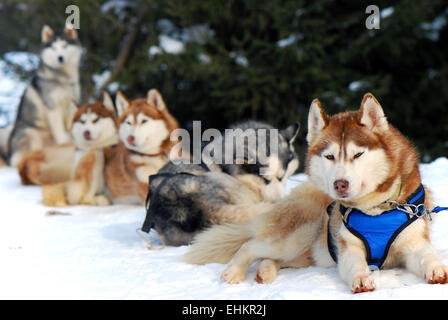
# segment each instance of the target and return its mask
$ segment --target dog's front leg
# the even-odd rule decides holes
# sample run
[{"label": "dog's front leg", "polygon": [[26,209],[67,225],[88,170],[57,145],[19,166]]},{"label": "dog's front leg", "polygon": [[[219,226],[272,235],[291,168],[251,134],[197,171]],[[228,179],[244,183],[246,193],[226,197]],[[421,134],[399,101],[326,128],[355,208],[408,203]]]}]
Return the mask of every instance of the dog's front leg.
[{"label": "dog's front leg", "polygon": [[420,238],[409,242],[405,247],[403,251],[404,253],[405,264],[407,269],[417,275],[425,279],[429,284],[441,284],[448,283],[448,269],[437,257],[434,250],[428,240]]},{"label": "dog's front leg", "polygon": [[350,234],[348,237],[338,236],[338,271],[343,280],[351,287],[352,293],[366,292],[375,290],[375,284],[370,274],[370,271],[366,261],[366,253],[362,243],[359,239]]},{"label": "dog's front leg", "polygon": [[47,114],[47,118],[51,133],[56,144],[63,144],[71,141],[70,136],[67,131],[64,123],[64,119],[63,114],[61,110],[57,108],[51,110],[49,110]]}]

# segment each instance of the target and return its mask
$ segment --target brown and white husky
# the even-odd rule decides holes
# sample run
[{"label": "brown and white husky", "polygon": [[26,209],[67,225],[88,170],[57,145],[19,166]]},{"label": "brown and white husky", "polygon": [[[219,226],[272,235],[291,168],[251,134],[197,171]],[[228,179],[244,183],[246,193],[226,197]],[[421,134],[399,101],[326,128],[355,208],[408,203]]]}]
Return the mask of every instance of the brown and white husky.
[{"label": "brown and white husky", "polygon": [[116,97],[116,104],[119,115],[118,123],[120,143],[115,154],[107,165],[106,170],[106,183],[109,195],[114,203],[121,203],[144,204],[148,191],[149,176],[157,173],[160,168],[168,162],[169,152],[176,142],[170,141],[170,134],[179,127],[176,119],[170,114],[160,93],[156,89],[152,89],[147,92],[147,97],[130,101],[119,91]]},{"label": "brown and white husky", "polygon": [[43,200],[43,204],[50,206],[60,206],[80,204],[89,205],[107,205],[111,203],[105,195],[104,171],[106,159],[113,151],[113,146],[117,145],[119,141],[114,105],[108,94],[104,93],[103,97],[103,101],[85,105],[81,107],[74,106],[78,109],[73,118],[70,132],[75,146],[75,151],[73,155],[73,160],[71,177],[69,181],[57,184],[44,185],[42,190]]},{"label": "brown and white husky", "polygon": [[[383,268],[403,267],[432,283],[448,283],[448,269],[437,257],[430,243],[430,220],[424,209],[418,216],[411,210],[399,216],[401,211],[410,207],[403,204],[419,199],[421,208],[434,209],[429,189],[421,185],[417,152],[409,141],[387,121],[382,108],[372,94],[365,94],[359,111],[340,113],[330,117],[326,114],[317,99],[312,102],[309,115],[307,140],[309,145],[306,171],[310,181],[299,186],[286,198],[267,209],[248,223],[212,227],[198,236],[184,259],[190,263],[201,264],[215,262],[229,264],[220,278],[229,283],[238,283],[244,280],[247,269],[253,261],[259,260],[255,281],[262,283],[267,283],[275,280],[279,267],[304,267],[314,265],[325,267],[337,266],[341,277],[350,287],[353,293],[372,291],[376,286],[367,262],[374,256],[373,245],[367,238],[371,235],[357,234],[354,228],[358,219],[364,223],[363,227],[381,233],[391,228],[393,220],[388,220],[392,212],[404,220],[387,243],[388,247],[379,266]],[[357,212],[356,219],[349,218],[351,212]],[[327,213],[329,207],[330,224]]]}]

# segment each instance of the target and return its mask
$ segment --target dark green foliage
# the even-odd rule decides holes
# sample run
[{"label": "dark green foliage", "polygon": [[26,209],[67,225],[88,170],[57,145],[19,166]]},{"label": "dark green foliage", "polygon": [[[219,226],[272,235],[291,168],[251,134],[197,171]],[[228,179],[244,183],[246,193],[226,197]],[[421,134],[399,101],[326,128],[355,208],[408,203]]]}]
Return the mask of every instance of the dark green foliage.
[{"label": "dark green foliage", "polygon": [[[426,160],[447,155],[448,143],[448,5],[446,1],[375,1],[380,8],[393,7],[393,14],[381,19],[380,30],[367,30],[364,23],[368,15],[364,11],[371,2],[361,1],[203,0],[128,1],[132,4],[119,12],[112,10],[102,12],[101,7],[106,1],[77,1],[40,0],[36,1],[3,1],[0,11],[0,27],[2,31],[0,53],[11,51],[39,51],[41,26],[45,23],[61,29],[66,18],[65,7],[70,4],[79,5],[81,13],[80,39],[87,51],[83,66],[82,80],[84,101],[99,94],[93,90],[92,74],[114,69],[127,38],[134,31],[134,40],[128,43],[129,54],[111,81],[117,81],[122,91],[130,98],[142,96],[151,88],[156,87],[162,92],[168,107],[184,127],[188,127],[192,120],[202,120],[202,127],[225,128],[229,123],[248,118],[266,120],[273,125],[285,127],[294,121],[301,121],[302,129],[297,143],[303,155],[305,149],[306,121],[309,106],[313,98],[319,98],[328,113],[357,109],[365,92],[372,92],[382,104],[390,122],[413,140]],[[185,51],[178,55],[163,53],[149,57],[149,47],[159,45],[159,35],[164,34],[173,38],[184,39],[188,27],[206,25],[213,34],[207,41],[187,41]],[[278,47],[277,42],[292,36],[296,38],[288,45]],[[350,90],[348,85],[359,80],[357,90]],[[168,30],[160,20],[171,23]]]}]

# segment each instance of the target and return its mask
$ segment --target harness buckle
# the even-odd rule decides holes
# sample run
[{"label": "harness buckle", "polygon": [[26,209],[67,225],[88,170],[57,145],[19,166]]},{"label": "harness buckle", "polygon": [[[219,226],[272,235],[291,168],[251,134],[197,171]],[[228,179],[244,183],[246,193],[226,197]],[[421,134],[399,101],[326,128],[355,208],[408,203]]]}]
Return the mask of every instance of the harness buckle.
[{"label": "harness buckle", "polygon": [[417,218],[421,218],[425,216],[427,216],[430,221],[432,221],[432,215],[431,217],[432,210],[428,210],[424,204],[424,203],[417,205],[406,203],[402,204],[395,201],[389,201],[389,203],[394,204],[396,205],[396,209],[397,209],[410,215],[416,216]]}]

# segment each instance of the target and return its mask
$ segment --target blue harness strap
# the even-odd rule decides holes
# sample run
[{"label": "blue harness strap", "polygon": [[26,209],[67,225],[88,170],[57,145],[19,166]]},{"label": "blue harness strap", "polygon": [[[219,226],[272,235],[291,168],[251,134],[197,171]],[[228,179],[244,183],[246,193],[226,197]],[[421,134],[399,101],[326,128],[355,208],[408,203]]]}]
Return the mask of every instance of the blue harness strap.
[{"label": "blue harness strap", "polygon": [[[357,209],[345,207],[340,203],[339,210],[343,217],[343,222],[346,228],[363,242],[366,249],[366,259],[369,266],[381,267],[386,259],[390,248],[393,242],[400,233],[408,226],[422,216],[419,212],[408,213],[400,206],[411,206],[424,210],[425,192],[421,184],[418,189],[408,198],[406,204],[398,205],[396,209],[389,210],[375,216],[368,215]],[[328,225],[328,246],[331,257],[337,262],[336,245],[335,247],[333,236],[330,229],[330,219]],[[327,212],[330,216],[336,202],[334,202],[327,208]],[[448,210],[448,208],[436,207],[430,212],[438,212],[444,210]]]}]

